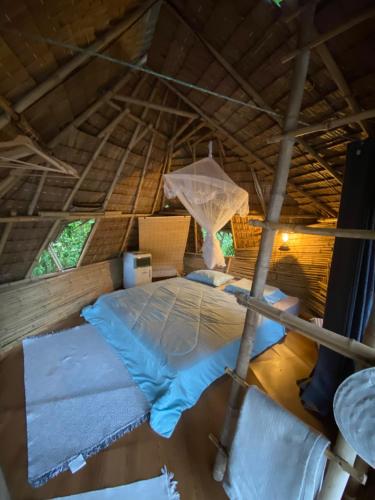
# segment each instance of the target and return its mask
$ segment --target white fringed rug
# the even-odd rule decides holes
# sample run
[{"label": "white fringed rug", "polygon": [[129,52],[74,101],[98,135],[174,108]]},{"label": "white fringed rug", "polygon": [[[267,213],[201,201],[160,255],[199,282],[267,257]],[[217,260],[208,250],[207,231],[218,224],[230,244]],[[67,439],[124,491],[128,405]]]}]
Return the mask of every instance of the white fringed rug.
[{"label": "white fringed rug", "polygon": [[98,452],[126,433],[131,431],[148,418],[149,406],[140,389],[136,386],[123,363],[114,351],[92,325],[83,325],[78,327],[53,334],[29,338],[23,341],[27,432],[28,464],[28,479],[30,484],[35,487],[41,486],[54,476],[67,469],[75,472],[84,466],[88,457]]},{"label": "white fringed rug", "polygon": [[74,495],[66,497],[61,497],[55,498],[52,500],[137,500],[179,500],[180,496],[177,490],[177,482],[173,480],[173,473],[168,472],[165,466],[162,470],[162,475],[154,478],[112,488],[108,488]]}]

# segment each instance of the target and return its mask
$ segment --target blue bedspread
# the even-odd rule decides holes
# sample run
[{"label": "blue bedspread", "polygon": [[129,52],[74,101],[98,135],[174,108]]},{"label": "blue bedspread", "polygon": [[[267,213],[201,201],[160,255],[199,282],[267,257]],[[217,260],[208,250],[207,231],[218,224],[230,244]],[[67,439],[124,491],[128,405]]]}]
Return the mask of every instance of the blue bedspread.
[{"label": "blue bedspread", "polygon": [[[193,406],[207,387],[224,373],[226,366],[234,368],[245,318],[246,309],[238,304],[234,295],[181,278],[173,278],[143,286],[114,292],[100,297],[94,305],[85,307],[82,311],[82,316],[97,328],[118,353],[134,379],[146,396],[151,405],[150,424],[153,430],[165,437],[170,437],[183,411]],[[258,326],[253,358],[282,339],[285,334],[284,326],[264,318]]]}]

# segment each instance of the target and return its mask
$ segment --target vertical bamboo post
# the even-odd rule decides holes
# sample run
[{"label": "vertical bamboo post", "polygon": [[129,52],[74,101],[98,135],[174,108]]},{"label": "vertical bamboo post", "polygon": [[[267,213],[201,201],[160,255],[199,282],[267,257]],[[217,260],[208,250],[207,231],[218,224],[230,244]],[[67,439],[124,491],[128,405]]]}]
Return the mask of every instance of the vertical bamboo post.
[{"label": "vertical bamboo post", "polygon": [[[278,222],[285,196],[289,171],[295,140],[291,138],[282,141],[267,214],[266,221]],[[283,131],[292,130],[296,127],[303,97],[304,86],[307,74],[310,56],[310,52],[307,48],[299,52],[294,66],[287,111]],[[266,283],[275,235],[275,230],[266,229],[262,233],[262,237],[253,280],[251,295],[255,297],[261,297]],[[242,335],[239,354],[237,360],[235,372],[242,379],[246,378],[259,317],[257,313],[248,309],[246,314],[244,330]],[[223,428],[220,439],[223,449],[230,449],[233,433],[238,416],[242,396],[241,386],[233,380]],[[299,46],[304,47],[312,40],[313,25],[316,1],[312,1],[301,15],[299,39]],[[222,481],[226,470],[227,457],[220,448],[217,453],[213,474],[215,480]]]},{"label": "vertical bamboo post", "polygon": [[[328,465],[321,491],[319,495],[319,500],[340,500],[344,493],[347,484],[350,477],[348,473],[343,470],[338,464],[330,461]],[[357,455],[353,449],[345,440],[341,433],[339,432],[333,449],[334,453],[342,458],[351,465],[354,465]],[[364,336],[363,343],[371,347],[375,347],[375,303],[374,301]],[[362,466],[364,471],[366,468],[363,463]]]}]

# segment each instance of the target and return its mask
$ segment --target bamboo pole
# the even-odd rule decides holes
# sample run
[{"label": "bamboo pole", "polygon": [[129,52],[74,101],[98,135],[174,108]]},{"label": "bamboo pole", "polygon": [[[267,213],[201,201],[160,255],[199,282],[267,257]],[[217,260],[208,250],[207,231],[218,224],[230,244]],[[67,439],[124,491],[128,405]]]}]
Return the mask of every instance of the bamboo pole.
[{"label": "bamboo pole", "polygon": [[257,227],[290,233],[295,233],[317,235],[332,237],[332,236],[336,237],[347,238],[360,239],[375,240],[375,231],[370,230],[356,229],[331,228],[325,227],[314,227],[292,224],[286,224],[276,223],[258,220],[249,220],[248,223],[252,226]]},{"label": "bamboo pole", "polygon": [[[240,149],[245,155],[242,159],[243,162],[247,159],[254,162],[270,174],[275,175],[275,170],[268,163],[250,150],[248,146],[246,146],[241,142],[232,134],[226,130],[223,126],[219,124],[212,118],[208,116],[187,97],[167,82],[163,80],[163,84],[169,88],[201,116],[206,123],[210,124],[213,129],[219,132],[231,142],[236,147],[231,149],[237,154],[236,148]],[[337,215],[335,211],[323,203],[318,200],[293,182],[288,180],[289,193],[291,197],[295,196],[294,192],[298,193],[302,196],[308,199],[310,203],[316,207],[322,212],[334,217]]]},{"label": "bamboo pole", "polygon": [[[103,50],[137,22],[148,10],[156,4],[158,0],[147,0],[146,2],[142,2],[138,8],[129,15],[127,14],[123,20],[111,29],[103,36],[87,47],[87,52],[78,54],[71,59],[57,70],[45,80],[26,93],[22,98],[13,105],[14,111],[20,114],[62,82],[75,70],[91,58],[93,53]],[[4,113],[0,118],[0,129],[7,125],[11,119]]]},{"label": "bamboo pole", "polygon": [[[139,182],[137,188],[133,204],[132,213],[136,212],[136,209],[141,192],[143,185],[144,180],[148,167],[156,135],[157,134],[153,133],[148,147],[144,164]],[[129,222],[121,245],[120,254],[125,250],[132,226],[134,221],[134,217],[132,217]],[[154,129],[157,130],[160,124],[161,119],[162,115],[162,111],[159,111],[157,119],[155,125]],[[162,105],[164,105],[167,99],[168,93],[168,89],[164,96]]]},{"label": "bamboo pole", "polygon": [[13,122],[20,131],[29,137],[37,142],[41,142],[41,138],[37,131],[33,128],[29,122],[23,115],[16,112],[13,108],[12,104],[4,96],[0,96],[0,106]]},{"label": "bamboo pole", "polygon": [[35,215],[4,216],[0,216],[0,223],[4,224],[11,223],[30,223],[50,221],[66,221],[95,219],[120,218],[128,218],[133,216],[141,216],[146,217],[152,215],[151,213],[138,213],[134,214],[130,212],[114,211],[108,210],[110,211],[92,212],[47,211],[42,211]]},{"label": "bamboo pole", "polygon": [[168,113],[193,119],[197,118],[198,116],[197,114],[182,110],[163,105],[156,104],[151,102],[133,98],[128,96],[125,96],[117,94],[113,98],[117,100],[144,107],[150,109],[167,112]]},{"label": "bamboo pole", "polygon": [[188,128],[195,119],[196,118],[189,118],[189,119],[185,121],[185,124],[184,122],[176,133],[175,136],[175,142],[179,136]]},{"label": "bamboo pole", "polygon": [[[132,210],[131,213],[135,213],[138,202],[141,192],[144,180],[147,170],[149,163],[150,157],[152,150],[155,136],[153,135],[149,143],[149,144],[142,172],[137,188]],[[129,221],[121,246],[120,254],[125,250],[126,246],[134,220],[135,216],[132,216]]]},{"label": "bamboo pole", "polygon": [[[67,221],[70,213],[66,212],[70,207],[76,193],[87,176],[107,141],[113,129],[109,129],[98,145],[89,161],[68,197],[63,206],[63,210],[56,217],[56,214],[50,214],[55,221],[48,232],[26,273],[26,277],[30,276],[35,265],[38,261],[42,253],[51,240],[55,235],[58,230],[60,221],[62,220],[61,215],[65,213]],[[23,222],[30,222],[32,217],[33,216],[29,216],[24,218]],[[36,221],[43,220],[43,214],[39,214]],[[92,212],[90,218],[94,217],[93,216]]]},{"label": "bamboo pole", "polygon": [[329,31],[323,34],[321,34],[313,40],[306,44],[302,47],[292,51],[291,53],[281,59],[281,62],[284,63],[288,62],[293,59],[297,56],[301,54],[302,51],[315,48],[333,38],[341,34],[355,26],[370,18],[375,16],[375,7],[371,7],[366,9],[357,16],[352,18],[344,23]]},{"label": "bamboo pole", "polygon": [[36,190],[30,203],[28,208],[27,215],[32,215],[34,212],[35,208],[37,204],[42,190],[47,176],[47,172],[43,172],[43,173],[39,180]]},{"label": "bamboo pole", "polygon": [[[115,119],[111,123],[112,127],[107,127],[107,132],[99,143],[88,163],[84,169],[64,204],[62,210],[63,212],[68,210],[77,192],[93,166],[114,129],[118,123]],[[26,277],[30,277],[33,269],[44,249],[55,235],[58,230],[61,219],[57,219],[51,227],[43,241],[39,249],[27,271]],[[141,78],[138,82],[133,91],[133,93],[137,93],[144,80]],[[94,232],[97,225],[96,223],[90,234]],[[24,221],[29,223],[30,219]]]},{"label": "bamboo pole", "polygon": [[[11,154],[12,149],[20,147],[25,148],[29,151],[28,156],[35,154],[54,167],[53,171],[73,176],[78,177],[77,171],[65,162],[59,160],[53,156],[39,144],[37,144],[27,136],[23,135],[17,135],[14,139],[0,142],[0,150],[5,149],[6,151],[0,157],[6,161],[9,157],[10,162],[13,161],[21,163],[16,159],[12,158],[12,154],[8,155],[8,149]],[[31,168],[41,168],[40,166],[33,163],[29,163]],[[11,168],[11,162],[8,167]]]},{"label": "bamboo pole", "polygon": [[116,125],[120,123],[120,122],[125,116],[129,114],[129,110],[130,109],[126,108],[122,110],[121,109],[120,107],[120,111],[113,121],[108,124],[104,129],[99,132],[98,137],[100,138],[104,137],[107,133],[108,129],[109,130],[113,131]]},{"label": "bamboo pole", "polygon": [[196,127],[195,127],[189,132],[184,136],[177,141],[174,141],[174,148],[178,148],[177,147],[185,142],[187,142],[190,138],[191,137],[201,129],[207,125],[203,122],[199,122],[201,123],[198,123]]},{"label": "bamboo pole", "polygon": [[0,181],[0,198],[3,198],[15,185],[19,180],[19,176],[15,175],[16,174],[12,171],[9,175]]},{"label": "bamboo pole", "polygon": [[353,114],[342,118],[337,118],[331,119],[321,123],[308,126],[297,129],[292,130],[282,134],[274,136],[274,137],[267,139],[267,143],[275,143],[279,142],[283,139],[290,138],[294,138],[305,135],[321,131],[327,131],[336,128],[338,128],[344,125],[356,122],[360,122],[366,119],[375,117],[375,108],[372,109]]},{"label": "bamboo pole", "polygon": [[[146,127],[150,124],[140,118],[129,111],[127,116],[133,121],[142,125]],[[163,139],[166,140],[170,139],[169,138],[167,135],[160,131],[155,129],[156,128],[152,127],[152,132],[159,136]]]},{"label": "bamboo pole", "polygon": [[113,87],[108,90],[102,97],[98,99],[89,106],[86,110],[81,113],[62,129],[49,143],[49,147],[55,147],[60,141],[64,137],[71,131],[77,128],[90,118],[99,108],[113,97],[113,95],[120,91],[122,88],[129,80],[132,75],[132,71],[129,71],[116,82]]},{"label": "bamboo pole", "polygon": [[[325,477],[319,497],[320,500],[338,500],[342,498],[349,478],[349,475],[342,471],[335,463],[330,463],[327,468]],[[339,433],[334,448],[334,452],[343,458],[352,465],[356,462],[357,454],[349,444],[345,440],[340,431]],[[371,313],[365,332],[363,340],[364,344],[375,350],[375,302],[374,300],[372,307]],[[367,469],[362,460],[361,467],[364,473]]]},{"label": "bamboo pole", "polygon": [[[267,220],[271,222],[278,222],[279,220],[287,186],[288,176],[294,145],[294,139],[282,140],[277,168],[275,174],[270,201],[268,207]],[[309,50],[303,50],[295,61],[284,128],[285,132],[296,127],[302,102],[304,88],[309,62],[310,54]],[[251,295],[255,297],[262,297],[267,278],[275,235],[275,231],[267,229],[262,232],[261,242],[251,291]],[[257,329],[259,317],[258,313],[248,309],[246,313],[245,323],[235,370],[237,375],[242,379],[246,378],[250,359]],[[241,386],[233,380],[224,424],[220,438],[220,443],[229,450],[231,444],[235,425],[237,421],[241,400]],[[310,2],[309,6],[302,12],[299,39],[299,45],[303,46],[311,40],[316,2]],[[213,473],[214,480],[222,481],[224,476],[227,464],[226,456],[219,451],[216,457]]]},{"label": "bamboo pole", "polygon": [[[194,35],[236,82],[251,98],[254,103],[263,108],[263,111],[282,128],[283,123],[281,117],[277,114],[275,109],[269,105],[251,84],[246,80],[242,76],[223,56],[220,52],[215,49],[205,38],[202,34],[198,33],[183,15],[175,7],[168,3],[168,6],[180,22],[191,31]],[[322,156],[311,146],[307,144],[304,140],[300,139],[298,142],[306,151],[310,155],[333,177],[342,185],[342,179]]]},{"label": "bamboo pole", "polygon": [[160,195],[164,173],[167,171],[171,156],[171,146],[167,146],[167,149],[165,155],[163,164],[160,170],[160,174],[156,191],[153,203],[152,210],[152,214],[154,214],[156,210],[157,205]]},{"label": "bamboo pole", "polygon": [[[139,123],[135,129],[132,135],[127,148],[124,153],[120,161],[118,168],[107,193],[103,203],[103,208],[104,210],[107,206],[119,179],[121,176],[126,163],[130,154],[132,150],[144,137],[151,129],[153,125],[149,125],[140,133],[141,127]],[[152,91],[150,97],[151,101],[155,95],[156,91],[156,87],[154,87]],[[142,119],[146,118],[147,112],[147,107],[142,114]]]},{"label": "bamboo pole", "polygon": [[[111,197],[119,179],[120,179],[122,173],[131,151],[136,145],[149,131],[153,127],[150,125],[146,126],[142,132],[140,133],[142,125],[138,123],[131,137],[127,148],[122,156],[114,177],[104,199],[102,205],[102,209],[105,210],[109,203]],[[89,240],[85,246],[78,263],[80,265],[82,264],[85,255],[99,227],[99,223],[97,220],[90,233]],[[141,79],[137,87],[133,90],[132,94],[135,95],[144,79]],[[152,99],[156,91],[156,87],[154,87],[151,93],[150,99]],[[142,122],[147,113],[147,107],[142,114]],[[133,213],[129,215],[132,217]]]},{"label": "bamboo pole", "polygon": [[0,257],[3,252],[10,233],[12,229],[13,225],[13,223],[12,222],[8,222],[3,229],[3,231],[1,235],[0,244]]},{"label": "bamboo pole", "polygon": [[254,311],[259,315],[269,318],[283,325],[292,330],[297,331],[306,337],[340,354],[370,366],[375,366],[375,349],[353,339],[343,336],[304,320],[292,314],[280,310],[256,298],[244,294],[240,294],[237,299],[240,304]]},{"label": "bamboo pole", "polygon": [[[359,113],[361,109],[346,80],[344,75],[331,53],[327,46],[324,43],[317,47],[317,51],[321,59],[325,65],[334,82],[353,113]],[[369,136],[369,128],[367,124],[361,121],[359,123],[365,135]]]}]

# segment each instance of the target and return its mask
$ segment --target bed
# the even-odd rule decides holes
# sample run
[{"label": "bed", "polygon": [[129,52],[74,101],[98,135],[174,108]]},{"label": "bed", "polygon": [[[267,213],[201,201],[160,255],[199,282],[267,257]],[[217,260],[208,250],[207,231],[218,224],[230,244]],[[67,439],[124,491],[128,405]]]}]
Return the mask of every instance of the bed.
[{"label": "bed", "polygon": [[[90,323],[96,327],[121,358],[150,403],[150,424],[153,430],[164,437],[170,437],[183,411],[193,406],[207,387],[224,373],[226,366],[234,368],[247,309],[238,304],[234,295],[184,278],[172,278],[142,286],[118,291],[101,296],[94,305],[83,308],[82,316]],[[286,332],[283,326],[264,317],[258,326],[253,358],[283,339]],[[298,298],[287,297],[273,305],[279,309],[298,314]]]}]

